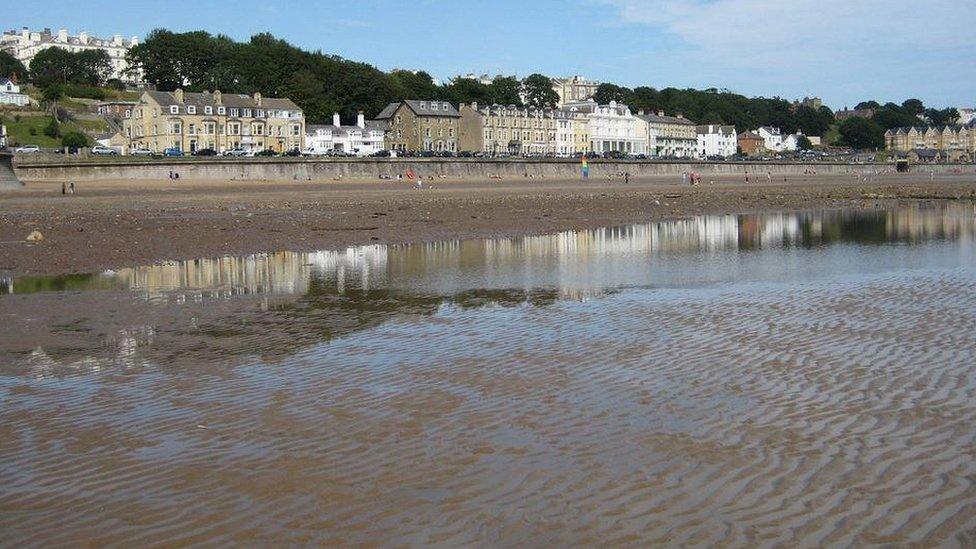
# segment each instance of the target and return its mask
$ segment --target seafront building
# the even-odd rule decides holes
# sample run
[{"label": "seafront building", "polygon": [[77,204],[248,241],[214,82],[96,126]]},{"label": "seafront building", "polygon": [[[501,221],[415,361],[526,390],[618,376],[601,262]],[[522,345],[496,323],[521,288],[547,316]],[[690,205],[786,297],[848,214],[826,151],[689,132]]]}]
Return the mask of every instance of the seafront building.
[{"label": "seafront building", "polygon": [[382,121],[365,120],[364,114],[360,111],[355,125],[342,125],[339,113],[333,113],[333,120],[331,125],[319,125],[307,124],[306,129],[306,147],[305,151],[312,154],[321,155],[338,152],[360,156],[368,156],[385,148],[385,125]]},{"label": "seafront building", "polygon": [[5,31],[0,38],[0,49],[9,53],[20,61],[29,69],[33,58],[40,52],[51,47],[57,47],[73,52],[79,52],[93,50],[102,50],[107,53],[111,64],[111,71],[109,78],[118,79],[130,83],[140,83],[143,76],[136,70],[131,70],[126,55],[131,47],[138,45],[139,41],[137,37],[126,39],[118,34],[109,39],[92,36],[83,31],[76,35],[70,35],[66,29],[61,29],[54,34],[49,27],[39,31],[32,31],[25,27],[20,30]]},{"label": "seafront building", "polygon": [[783,137],[781,129],[775,127],[763,126],[754,131],[754,132],[764,139],[764,147],[767,151],[778,152],[783,152]]},{"label": "seafront building", "polygon": [[928,126],[894,128],[889,130],[885,134],[885,143],[888,150],[914,161],[933,161],[942,160],[968,162],[973,160],[976,155],[976,120],[966,125]]},{"label": "seafront building", "polygon": [[212,149],[218,152],[234,149],[256,152],[268,149],[278,152],[304,148],[305,124],[303,111],[287,98],[264,98],[259,92],[252,95],[223,94],[219,91],[194,93],[178,89],[173,92],[145,91],[132,109],[129,117],[123,120],[123,133],[131,149],[144,148],[157,152],[170,148],[176,148],[189,153],[202,149]]},{"label": "seafront building", "polygon": [[751,157],[763,155],[766,151],[765,144],[763,137],[754,132],[744,132],[737,135],[738,150],[742,153]]},{"label": "seafront building", "polygon": [[451,103],[444,101],[420,100],[406,100],[388,104],[376,118],[384,127],[386,134],[385,144],[387,149],[401,152],[412,151],[440,151],[459,152],[459,129],[460,113]]},{"label": "seafront building", "polygon": [[637,116],[647,124],[647,139],[652,156],[671,158],[682,158],[697,157],[698,143],[697,127],[693,122],[685,118],[682,113],[678,113],[674,116],[667,116],[662,109],[655,114],[646,114],[639,112]]},{"label": "seafront building", "polygon": [[698,156],[702,158],[706,158],[718,156],[727,158],[736,154],[738,149],[738,142],[736,130],[734,126],[721,125],[700,125],[696,127],[698,143]]},{"label": "seafront building", "polygon": [[554,110],[522,107],[511,105],[481,105],[473,103],[460,105],[460,151],[481,152],[493,155],[503,153],[515,155],[554,155],[556,151],[556,119]]},{"label": "seafront building", "polygon": [[21,92],[20,86],[15,82],[7,78],[0,77],[0,104],[11,105],[19,107],[25,106],[30,103],[29,97]]}]

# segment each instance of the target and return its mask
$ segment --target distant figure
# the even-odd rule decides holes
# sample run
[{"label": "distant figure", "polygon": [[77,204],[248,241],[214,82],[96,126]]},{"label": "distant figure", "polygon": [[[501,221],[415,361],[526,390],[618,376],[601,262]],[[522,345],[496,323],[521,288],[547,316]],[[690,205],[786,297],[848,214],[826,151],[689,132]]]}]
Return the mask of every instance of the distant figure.
[{"label": "distant figure", "polygon": [[688,172],[682,172],[682,185],[688,183],[689,176]]},{"label": "distant figure", "polygon": [[172,180],[174,179],[174,174],[173,170],[169,170],[169,179]]},{"label": "distant figure", "polygon": [[74,182],[70,182],[69,185],[69,194],[73,195],[75,192],[75,186]]},{"label": "distant figure", "polygon": [[63,182],[62,185],[61,189],[62,195],[66,195],[67,191],[67,186],[66,182]]},{"label": "distant figure", "polygon": [[767,171],[767,182],[770,183],[771,183],[771,172]]},{"label": "distant figure", "polygon": [[624,176],[625,180],[625,184],[629,184],[629,172],[625,172]]},{"label": "distant figure", "polygon": [[749,178],[749,174],[747,170],[745,173],[745,182],[748,184],[750,182]]}]

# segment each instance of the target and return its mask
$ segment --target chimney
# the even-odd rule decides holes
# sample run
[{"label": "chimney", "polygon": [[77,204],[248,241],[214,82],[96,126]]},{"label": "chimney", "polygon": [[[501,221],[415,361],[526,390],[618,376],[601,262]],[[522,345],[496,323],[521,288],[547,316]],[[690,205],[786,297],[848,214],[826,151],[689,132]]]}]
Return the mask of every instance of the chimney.
[{"label": "chimney", "polygon": [[662,110],[658,110],[657,112],[657,116],[663,117],[664,115],[664,111]]},{"label": "chimney", "polygon": [[682,119],[684,118],[682,112],[677,112],[676,115],[677,118]]},{"label": "chimney", "polygon": [[88,44],[89,40],[89,39],[88,35],[86,31],[81,31],[78,36],[80,44]]},{"label": "chimney", "polygon": [[357,126],[360,128],[365,128],[365,119],[363,111],[359,111],[357,115]]},{"label": "chimney", "polygon": [[184,104],[184,93],[182,89],[181,88],[177,88],[174,93],[175,100],[180,104]]},{"label": "chimney", "polygon": [[220,91],[219,90],[215,90],[213,94],[213,99],[216,105],[222,105],[222,95]]},{"label": "chimney", "polygon": [[339,113],[338,114],[337,112],[333,114],[333,126],[338,127],[342,126],[341,125],[341,121]]},{"label": "chimney", "polygon": [[260,92],[255,92],[253,95],[253,99],[257,106],[260,107],[262,106],[262,97]]},{"label": "chimney", "polygon": [[58,32],[57,39],[59,42],[66,43],[68,40],[68,31],[65,29],[60,29]]}]

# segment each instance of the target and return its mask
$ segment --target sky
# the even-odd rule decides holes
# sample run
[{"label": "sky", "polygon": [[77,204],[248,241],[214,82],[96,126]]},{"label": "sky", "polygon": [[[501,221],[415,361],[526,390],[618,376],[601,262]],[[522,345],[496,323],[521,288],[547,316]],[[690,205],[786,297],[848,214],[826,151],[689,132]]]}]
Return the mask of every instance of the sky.
[{"label": "sky", "polygon": [[471,72],[524,76],[537,72],[553,76],[583,75],[591,79],[627,86],[725,88],[750,96],[797,98],[817,95],[835,110],[872,98],[882,103],[916,97],[931,107],[970,107],[976,105],[976,0],[672,0],[336,0],[211,2],[176,0],[161,2],[133,0],[35,0],[31,2],[0,0],[0,26],[5,30],[21,27],[84,30],[96,35],[144,36],[155,27],[177,31],[202,30],[243,40],[258,32],[269,32],[301,47],[372,64],[383,70],[402,68],[425,70],[440,80]]}]

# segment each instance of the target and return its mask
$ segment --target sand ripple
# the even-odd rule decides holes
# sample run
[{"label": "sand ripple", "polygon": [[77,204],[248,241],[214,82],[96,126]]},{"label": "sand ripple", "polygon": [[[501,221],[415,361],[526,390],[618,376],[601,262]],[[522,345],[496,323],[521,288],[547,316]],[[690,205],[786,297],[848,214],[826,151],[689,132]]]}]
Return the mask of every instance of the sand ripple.
[{"label": "sand ripple", "polygon": [[[506,301],[473,294],[442,304],[420,299],[413,314],[391,314],[366,332],[336,333],[331,342],[281,351],[276,345],[315,325],[293,327],[297,309],[273,310],[238,330],[237,342],[253,352],[220,365],[217,346],[181,362],[165,360],[157,334],[135,333],[137,353],[130,368],[104,370],[96,376],[0,377],[0,545],[245,543],[534,546],[679,544],[749,546],[807,546],[885,544],[976,545],[976,278],[966,270],[914,273],[894,273],[849,281],[698,290],[629,290],[584,302],[546,300],[538,307],[528,295]],[[305,315],[325,314],[313,304],[299,305]]]}]

